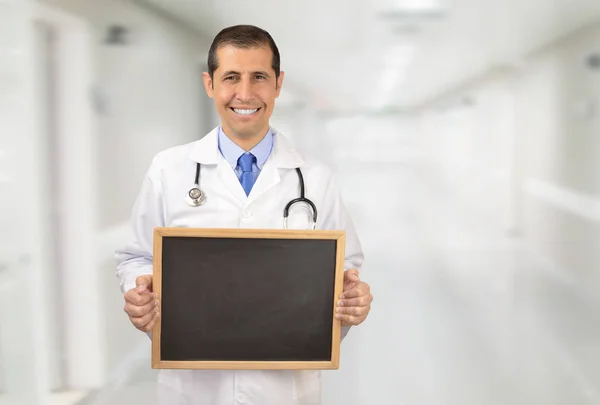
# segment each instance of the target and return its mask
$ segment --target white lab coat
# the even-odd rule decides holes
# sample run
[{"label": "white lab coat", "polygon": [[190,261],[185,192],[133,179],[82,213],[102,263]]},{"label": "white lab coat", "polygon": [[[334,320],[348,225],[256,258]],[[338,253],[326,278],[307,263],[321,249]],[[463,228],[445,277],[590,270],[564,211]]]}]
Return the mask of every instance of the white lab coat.
[{"label": "white lab coat", "polygon": [[[123,294],[135,286],[136,276],[152,273],[153,228],[159,227],[262,228],[283,229],[283,210],[289,201],[299,196],[299,181],[295,168],[300,166],[305,180],[306,196],[314,202],[318,211],[317,229],[346,230],[346,247],[345,268],[361,268],[363,261],[363,252],[351,220],[346,211],[331,171],[321,163],[303,158],[287,138],[273,129],[274,143],[272,152],[265,164],[250,194],[246,195],[233,169],[218,151],[217,127],[200,140],[168,149],[156,155],[147,173],[132,212],[130,237],[126,246],[116,252],[117,274]],[[200,370],[159,370],[158,398],[160,404],[229,405],[234,404],[265,405],[320,405],[321,389],[321,375],[319,371],[270,371],[252,370],[230,371]],[[311,229],[310,213],[303,204],[295,204],[289,213],[288,229]],[[206,203],[198,208],[189,206],[185,197],[194,182],[197,161],[201,163],[200,187],[207,195]],[[342,335],[348,332],[343,328]]]}]

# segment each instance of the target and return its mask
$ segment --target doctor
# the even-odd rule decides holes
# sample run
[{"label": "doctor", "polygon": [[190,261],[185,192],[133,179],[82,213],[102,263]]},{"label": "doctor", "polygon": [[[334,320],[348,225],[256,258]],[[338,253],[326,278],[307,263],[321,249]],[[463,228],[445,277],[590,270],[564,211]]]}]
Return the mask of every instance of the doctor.
[{"label": "doctor", "polygon": [[[342,337],[350,327],[361,324],[367,317],[372,299],[369,285],[359,279],[359,270],[363,263],[363,253],[355,230],[342,201],[332,172],[324,165],[301,155],[284,135],[270,127],[269,120],[283,83],[284,73],[280,71],[280,55],[273,39],[265,30],[252,26],[234,26],[222,30],[214,39],[208,55],[208,71],[203,76],[206,92],[214,101],[222,123],[200,140],[168,149],[157,154],[151,163],[132,211],[130,238],[127,244],[116,252],[117,276],[126,302],[124,309],[134,326],[143,332],[149,332],[160,315],[157,310],[158,298],[152,291],[152,263],[153,231],[154,227],[209,227],[282,229],[284,208],[289,201],[299,197],[300,179],[299,168],[305,184],[305,196],[314,203],[318,214],[315,229],[345,230],[347,237],[345,264],[344,291],[338,303],[337,316],[342,322]],[[250,404],[255,405],[320,405],[321,386],[320,371],[254,370],[229,371],[209,370],[158,370],[158,398],[160,404],[179,405],[187,404],[212,405]],[[310,206],[302,203],[293,205],[289,211],[288,228],[313,229]],[[195,182],[198,167],[198,187],[206,198],[201,205],[195,205],[188,195]]]}]

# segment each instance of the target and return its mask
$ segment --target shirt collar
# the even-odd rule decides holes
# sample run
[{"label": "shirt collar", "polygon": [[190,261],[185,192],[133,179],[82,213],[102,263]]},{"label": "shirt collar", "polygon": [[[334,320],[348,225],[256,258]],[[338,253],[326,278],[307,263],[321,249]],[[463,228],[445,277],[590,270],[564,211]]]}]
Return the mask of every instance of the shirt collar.
[{"label": "shirt collar", "polygon": [[[227,162],[235,169],[239,158],[245,151],[231,140],[222,130],[221,125],[218,128],[218,142],[219,150]],[[258,144],[252,149],[249,152],[253,154],[256,158],[256,163],[259,169],[261,169],[267,160],[271,152],[273,144],[273,134],[271,129],[269,128],[268,132]]]}]

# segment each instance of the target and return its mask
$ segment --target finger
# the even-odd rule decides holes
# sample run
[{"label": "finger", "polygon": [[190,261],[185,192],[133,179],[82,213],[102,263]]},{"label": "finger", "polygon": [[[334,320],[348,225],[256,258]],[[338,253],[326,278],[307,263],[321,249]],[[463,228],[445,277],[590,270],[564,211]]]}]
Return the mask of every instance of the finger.
[{"label": "finger", "polygon": [[372,301],[372,299],[370,295],[366,295],[368,296],[363,296],[355,298],[345,299],[338,301],[338,306],[343,307],[361,307],[368,306]]},{"label": "finger", "polygon": [[154,311],[151,311],[151,312],[141,317],[130,317],[131,321],[136,328],[141,329],[142,329],[147,326],[158,313]]},{"label": "finger", "polygon": [[148,332],[152,330],[154,326],[154,325],[159,318],[160,317],[160,313],[156,313],[156,314],[150,322],[150,323],[143,328],[141,329],[145,332]]},{"label": "finger", "polygon": [[347,282],[358,282],[360,281],[359,277],[359,273],[357,269],[351,269],[344,272],[344,281]]},{"label": "finger", "polygon": [[158,300],[154,300],[142,306],[134,305],[128,302],[125,305],[124,310],[129,316],[134,317],[141,317],[156,309],[158,306]]},{"label": "finger", "polygon": [[369,307],[339,307],[336,311],[337,314],[350,315],[358,317],[361,317],[369,313]]},{"label": "finger", "polygon": [[340,299],[344,300],[345,299],[355,298],[360,297],[364,295],[365,294],[361,292],[358,287],[356,287],[343,292],[340,296]]},{"label": "finger", "polygon": [[142,293],[146,291],[152,292],[152,276],[147,274],[146,275],[142,275],[137,277],[136,280],[136,291],[141,294]]},{"label": "finger", "polygon": [[350,325],[359,325],[364,320],[363,317],[359,317],[351,315],[343,314],[336,314],[336,319],[341,320],[343,324]]},{"label": "finger", "polygon": [[360,282],[358,285],[343,292],[340,297],[341,299],[350,298],[354,298],[362,296],[365,296],[370,294],[370,288],[368,284]]},{"label": "finger", "polygon": [[134,289],[128,291],[125,295],[125,301],[130,303],[136,306],[142,306],[147,304],[157,298],[156,294],[152,293],[140,294]]}]

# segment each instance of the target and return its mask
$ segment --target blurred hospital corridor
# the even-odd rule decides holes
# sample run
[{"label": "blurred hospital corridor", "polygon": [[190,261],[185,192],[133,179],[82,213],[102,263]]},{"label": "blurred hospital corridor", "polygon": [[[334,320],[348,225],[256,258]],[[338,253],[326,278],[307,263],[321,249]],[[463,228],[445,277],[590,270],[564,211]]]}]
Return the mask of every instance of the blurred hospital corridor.
[{"label": "blurred hospital corridor", "polygon": [[114,252],[126,242],[132,207],[152,158],[161,150],[200,139],[219,124],[219,116],[201,81],[211,40],[224,26],[251,23],[269,31],[279,47],[285,79],[270,122],[304,152],[332,168],[366,256],[360,277],[370,284],[374,299],[368,319],[350,331],[341,344],[340,370],[322,371],[322,405],[600,405],[600,23],[599,0],[377,0],[372,2],[235,0],[0,0],[0,189],[2,238],[0,245],[0,405],[156,405],[157,370],[151,368],[151,339],[130,324],[115,272]]},{"label": "blurred hospital corridor", "polygon": [[[376,198],[352,204],[352,212],[369,256],[362,276],[370,280],[375,296],[375,309],[365,326],[351,331],[342,345],[341,370],[324,372],[323,402],[329,404],[508,404],[596,404],[600,399],[597,383],[600,377],[598,339],[600,332],[597,325],[599,302],[591,289],[567,283],[526,252],[520,242],[504,237],[459,207],[448,205],[449,197],[425,183],[415,168],[386,164],[367,164],[367,169],[344,190],[350,196],[353,190],[371,190],[390,207],[384,211]],[[131,372],[98,392],[86,404],[127,404],[135,402],[155,404],[156,373],[148,368],[150,343],[144,343],[136,348],[137,360],[131,364]],[[381,172],[390,172],[374,185],[371,179],[381,176]],[[346,162],[338,167],[351,171],[352,162]]]}]

